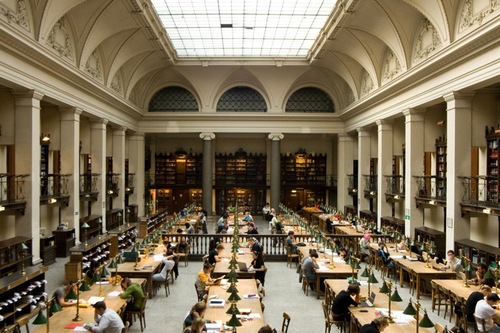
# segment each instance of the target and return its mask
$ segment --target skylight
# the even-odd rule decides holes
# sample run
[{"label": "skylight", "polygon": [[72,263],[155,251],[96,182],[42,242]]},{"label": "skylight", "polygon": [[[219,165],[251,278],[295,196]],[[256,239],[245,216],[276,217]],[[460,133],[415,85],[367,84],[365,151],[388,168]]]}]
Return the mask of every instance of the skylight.
[{"label": "skylight", "polygon": [[179,57],[194,57],[199,58],[222,57],[288,57],[305,58],[308,52],[333,9],[337,0],[151,0]]}]

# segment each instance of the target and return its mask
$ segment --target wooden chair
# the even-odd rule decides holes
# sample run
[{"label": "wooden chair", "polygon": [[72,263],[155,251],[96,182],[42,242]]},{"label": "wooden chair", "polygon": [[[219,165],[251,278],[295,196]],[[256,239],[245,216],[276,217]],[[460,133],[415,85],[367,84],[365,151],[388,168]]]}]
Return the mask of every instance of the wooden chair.
[{"label": "wooden chair", "polygon": [[435,333],[445,333],[445,326],[444,328],[441,324],[437,323],[434,325]]},{"label": "wooden chair", "polygon": [[440,313],[440,307],[444,305],[447,307],[446,298],[442,293],[440,289],[436,283],[432,280],[431,281],[431,308],[434,313],[435,310],[437,306],[438,312],[438,317]]},{"label": "wooden chair", "polygon": [[461,304],[460,303],[460,308],[463,315],[460,318],[460,323],[456,326],[461,326],[464,331],[467,332],[468,332],[468,330],[469,326],[473,326],[472,327],[476,333],[477,333],[477,326],[475,321],[468,321],[466,313],[466,309],[465,306],[466,302],[464,298]]},{"label": "wooden chair", "polygon": [[197,289],[196,282],[194,285],[196,294],[197,296],[198,301],[202,301],[203,299],[203,295],[200,294],[200,292],[199,294]]},{"label": "wooden chair", "polygon": [[328,305],[323,302],[322,301],[322,306],[324,315],[325,323],[325,333],[330,333],[331,331],[331,327],[335,324],[340,331],[340,333],[341,333],[347,330],[347,323],[345,320],[339,321],[334,320],[330,312]]},{"label": "wooden chair", "polygon": [[336,295],[335,291],[326,283],[326,281],[324,282],[325,286],[325,302],[329,308],[332,304],[335,299]]},{"label": "wooden chair", "polygon": [[291,318],[287,313],[283,312],[283,318],[282,325],[280,333],[286,333],[288,332],[288,328],[291,320]]},{"label": "wooden chair", "polygon": [[133,322],[134,319],[135,321],[135,317],[138,316],[140,324],[141,330],[142,333],[145,327],[146,329],[145,311],[147,300],[149,297],[149,293],[146,292],[142,308],[136,311],[128,310],[126,311],[127,317],[127,321]]},{"label": "wooden chair", "polygon": [[295,253],[292,253],[290,246],[286,246],[287,258],[287,267],[292,267],[292,263],[295,262],[297,266],[298,265],[299,259],[299,254]]},{"label": "wooden chair", "polygon": [[130,325],[130,322],[128,321],[126,321],[124,327],[122,329],[121,333],[127,333]]},{"label": "wooden chair", "polygon": [[188,265],[188,259],[190,248],[191,245],[189,243],[184,249],[182,252],[178,252],[179,261],[183,260],[186,268]]},{"label": "wooden chair", "polygon": [[15,322],[17,323],[7,326],[5,326],[1,331],[1,333],[19,333],[20,331],[20,327],[19,323]]},{"label": "wooden chair", "polygon": [[308,292],[311,286],[311,283],[315,283],[313,281],[309,281],[306,274],[302,274],[302,288],[304,293],[308,296]]},{"label": "wooden chair", "polygon": [[475,313],[474,315],[475,320],[476,324],[476,327],[477,331],[481,333],[485,333],[487,332],[486,329],[485,324],[486,326],[485,319],[478,317]]}]

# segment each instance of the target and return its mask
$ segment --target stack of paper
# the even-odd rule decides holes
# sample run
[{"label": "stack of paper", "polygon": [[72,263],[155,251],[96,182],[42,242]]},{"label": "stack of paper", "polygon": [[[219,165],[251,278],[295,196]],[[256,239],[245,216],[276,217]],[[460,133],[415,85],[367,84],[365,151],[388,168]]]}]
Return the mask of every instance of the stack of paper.
[{"label": "stack of paper", "polygon": [[210,299],[209,302],[209,307],[222,307],[222,309],[225,305],[225,300],[221,299]]}]

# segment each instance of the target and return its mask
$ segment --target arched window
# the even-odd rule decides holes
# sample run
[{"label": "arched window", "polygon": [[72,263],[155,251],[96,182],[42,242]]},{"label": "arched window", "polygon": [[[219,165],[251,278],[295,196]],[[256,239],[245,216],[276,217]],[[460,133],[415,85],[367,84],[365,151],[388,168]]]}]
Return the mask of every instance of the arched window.
[{"label": "arched window", "polygon": [[199,110],[198,104],[193,94],[184,88],[175,86],[163,88],[154,95],[149,104],[148,111],[151,112],[198,112]]},{"label": "arched window", "polygon": [[335,106],[331,98],[323,91],[319,89],[311,87],[307,87],[298,90],[293,93],[287,102],[285,112],[293,112],[316,113],[331,113],[335,112]]},{"label": "arched window", "polygon": [[218,102],[217,107],[217,112],[267,112],[267,107],[266,102],[259,92],[251,88],[247,87],[236,87],[227,91],[223,94]]}]

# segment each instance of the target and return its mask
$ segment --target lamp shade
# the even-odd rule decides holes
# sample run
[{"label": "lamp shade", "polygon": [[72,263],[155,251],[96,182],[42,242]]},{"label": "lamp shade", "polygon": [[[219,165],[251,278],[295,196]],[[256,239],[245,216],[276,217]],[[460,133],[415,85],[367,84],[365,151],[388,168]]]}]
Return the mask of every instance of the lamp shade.
[{"label": "lamp shade", "polygon": [[54,300],[56,299],[52,300],[50,307],[50,313],[54,313],[62,311],[62,307]]},{"label": "lamp shade", "polygon": [[371,283],[378,283],[378,281],[375,277],[373,271],[372,273],[368,279],[368,282]]},{"label": "lamp shade", "polygon": [[384,281],[382,286],[379,291],[381,293],[386,294],[390,291],[385,281]]},{"label": "lamp shade", "polygon": [[83,229],[87,229],[91,227],[85,222],[82,226],[81,224],[81,228]]},{"label": "lamp shade", "polygon": [[78,297],[76,293],[73,288],[70,288],[69,292],[66,294],[65,298],[67,299],[71,299],[76,300]]},{"label": "lamp shade", "polygon": [[240,296],[236,293],[238,292],[233,291],[229,297],[228,298],[229,301],[237,301],[241,300]]},{"label": "lamp shade", "polygon": [[81,284],[79,288],[79,290],[84,291],[86,291],[91,290],[91,289],[85,280],[81,283]]},{"label": "lamp shade", "polygon": [[228,326],[233,327],[237,327],[242,326],[242,324],[236,316],[236,314],[232,314],[231,319],[225,324]]},{"label": "lamp shade", "polygon": [[410,299],[410,301],[408,305],[403,312],[403,314],[408,315],[416,315],[417,313],[416,309],[414,308],[412,303]]},{"label": "lamp shade", "polygon": [[397,287],[396,287],[393,294],[391,295],[390,300],[394,302],[402,302],[402,299],[399,294],[397,290]]},{"label": "lamp shade", "polygon": [[489,268],[488,269],[486,273],[485,273],[483,278],[486,279],[494,279],[495,277]]},{"label": "lamp shade", "polygon": [[352,269],[361,269],[361,266],[360,266],[358,261],[355,259],[351,259],[351,265]]},{"label": "lamp shade", "polygon": [[111,269],[116,268],[117,268],[117,265],[114,259],[112,259],[112,260],[108,266],[108,268],[113,268]]},{"label": "lamp shade", "polygon": [[100,274],[98,273],[100,272],[95,272],[92,277],[92,279],[91,279],[93,283],[95,283],[100,282],[101,278]]},{"label": "lamp shade", "polygon": [[432,322],[429,318],[425,309],[424,315],[421,321],[420,321],[418,325],[421,327],[425,327],[429,328],[434,327],[434,324]]},{"label": "lamp shade", "polygon": [[124,260],[122,255],[121,254],[118,256],[117,263],[117,264],[121,264],[124,263]]},{"label": "lamp shade", "polygon": [[33,322],[32,323],[32,324],[37,325],[47,324],[48,321],[46,316],[44,315],[42,310],[40,308],[40,310],[37,316]]},{"label": "lamp shade", "polygon": [[21,250],[24,251],[28,250],[30,248],[24,243],[25,242],[21,243]]},{"label": "lamp shade", "polygon": [[361,277],[368,277],[370,276],[367,268],[365,268],[361,275]]},{"label": "lamp shade", "polygon": [[231,315],[235,314],[236,315],[240,314],[240,312],[236,305],[236,303],[232,303],[231,305],[226,312],[226,314],[230,314]]}]

